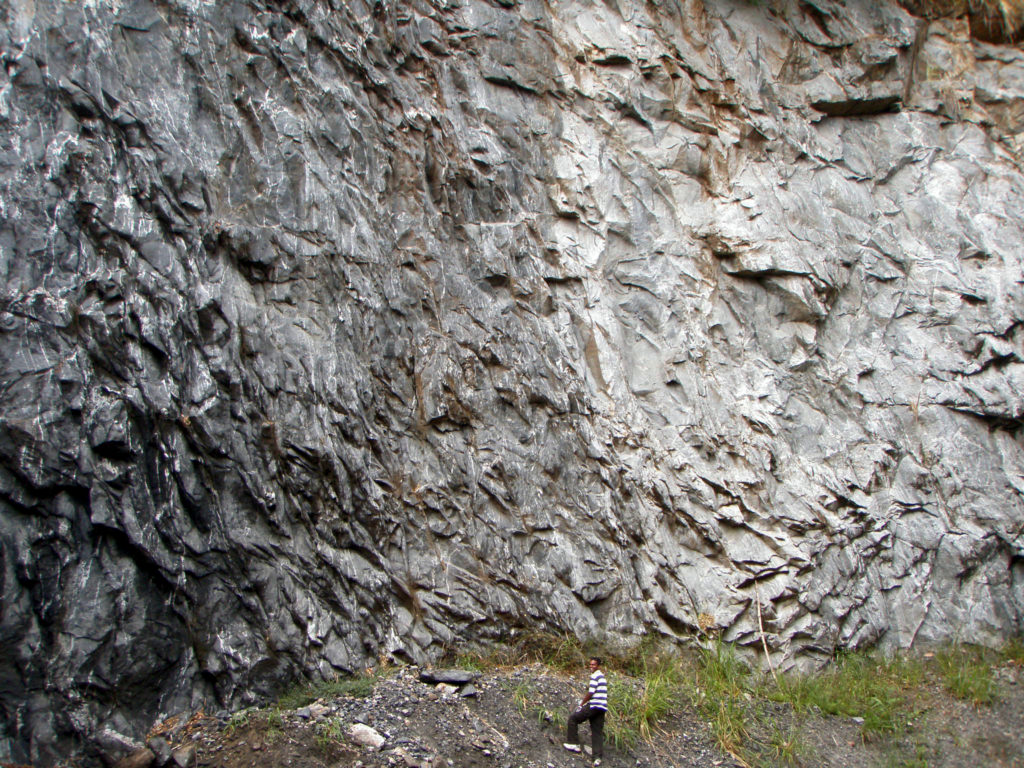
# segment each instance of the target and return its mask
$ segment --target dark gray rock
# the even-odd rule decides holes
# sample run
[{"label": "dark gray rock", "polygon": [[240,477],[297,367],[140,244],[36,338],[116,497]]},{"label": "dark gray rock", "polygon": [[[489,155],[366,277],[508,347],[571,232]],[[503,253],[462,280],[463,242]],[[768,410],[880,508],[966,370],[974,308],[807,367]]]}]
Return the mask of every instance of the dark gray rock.
[{"label": "dark gray rock", "polygon": [[153,765],[162,765],[154,753],[149,748],[144,748],[133,752],[129,755],[119,760],[114,764],[115,768],[148,768]]},{"label": "dark gray rock", "polygon": [[467,684],[479,678],[479,673],[467,670],[457,669],[432,669],[428,670],[422,670],[419,674],[419,680],[424,683],[433,684],[441,683],[451,685],[459,686]]},{"label": "dark gray rock", "polygon": [[[129,768],[136,768],[147,765],[154,760],[154,753],[139,741],[130,737],[107,726],[92,735],[92,746],[104,764],[109,765],[120,765],[125,762]],[[115,716],[116,724],[125,729],[129,725],[124,718]]]},{"label": "dark gray rock", "polygon": [[153,755],[153,759],[156,765],[162,768],[170,763],[172,759],[172,747],[169,741],[163,737],[154,737],[147,741],[146,746]]},{"label": "dark gray rock", "polygon": [[989,644],[1024,628],[1023,266],[1022,51],[975,40],[957,19],[920,20],[895,2],[546,3],[526,2],[222,3],[40,0],[6,6],[0,33],[0,644],[0,760],[44,766],[78,753],[87,762],[131,751],[166,712],[228,709],[268,700],[299,679],[333,679],[389,658],[426,664],[462,641],[514,640],[525,626],[623,648],[648,633],[680,638],[709,628],[754,649],[767,644],[780,667],[829,657],[837,647],[897,648],[965,636]]}]

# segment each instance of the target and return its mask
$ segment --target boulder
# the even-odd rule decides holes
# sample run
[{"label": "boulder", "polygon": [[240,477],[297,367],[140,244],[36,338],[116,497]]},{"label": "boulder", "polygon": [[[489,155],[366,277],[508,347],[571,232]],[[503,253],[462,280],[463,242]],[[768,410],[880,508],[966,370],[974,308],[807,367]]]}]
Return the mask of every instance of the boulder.
[{"label": "boulder", "polygon": [[433,684],[442,683],[455,686],[461,686],[474,681],[479,678],[480,674],[472,671],[456,669],[435,669],[431,670],[422,670],[419,675],[419,680],[424,683]]}]

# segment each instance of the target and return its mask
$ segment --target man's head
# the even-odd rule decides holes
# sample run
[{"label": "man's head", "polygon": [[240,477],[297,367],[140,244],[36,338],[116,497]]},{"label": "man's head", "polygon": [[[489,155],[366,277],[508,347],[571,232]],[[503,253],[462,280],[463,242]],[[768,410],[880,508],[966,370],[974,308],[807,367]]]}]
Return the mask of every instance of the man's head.
[{"label": "man's head", "polygon": [[589,659],[587,667],[592,671],[595,671],[599,669],[602,663],[602,658],[595,656]]}]

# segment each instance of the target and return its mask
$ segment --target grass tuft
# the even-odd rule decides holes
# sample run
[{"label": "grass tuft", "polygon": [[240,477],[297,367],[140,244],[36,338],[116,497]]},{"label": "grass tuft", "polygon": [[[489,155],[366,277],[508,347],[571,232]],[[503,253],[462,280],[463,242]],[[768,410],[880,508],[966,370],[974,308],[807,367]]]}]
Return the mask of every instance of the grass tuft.
[{"label": "grass tuft", "polygon": [[936,659],[943,682],[948,691],[958,698],[969,701],[976,706],[989,705],[995,700],[995,683],[990,666],[986,659],[987,654],[980,648],[969,646],[955,646],[936,653]]},{"label": "grass tuft", "polygon": [[535,686],[530,682],[525,680],[519,682],[512,687],[512,700],[521,714],[525,714],[533,707],[537,697]]},{"label": "grass tuft", "polygon": [[915,745],[915,755],[911,757],[902,757],[898,755],[893,755],[890,763],[895,768],[929,768],[928,759],[928,749],[923,745]]},{"label": "grass tuft", "polygon": [[579,640],[573,634],[527,633],[515,646],[516,654],[526,662],[537,662],[554,669],[562,671],[577,671],[584,663],[586,658]]},{"label": "grass tuft", "polygon": [[665,646],[653,637],[645,640],[624,659],[608,659],[609,699],[608,734],[611,741],[617,748],[629,748],[642,741],[649,742],[655,740],[657,723],[669,715],[682,701],[687,672],[684,659],[674,650]]},{"label": "grass tuft", "polygon": [[372,675],[358,675],[351,677],[328,681],[304,682],[293,687],[280,696],[276,706],[281,709],[288,710],[298,709],[322,698],[333,698],[346,697],[365,698],[372,693],[377,677]]},{"label": "grass tuft", "polygon": [[999,651],[999,659],[1001,662],[1017,666],[1024,666],[1024,640],[1018,638],[1014,638],[1007,642]]},{"label": "grass tuft", "polygon": [[252,708],[236,711],[231,716],[225,728],[226,734],[230,737],[234,735],[237,731],[247,726],[257,710]]},{"label": "grass tuft", "polygon": [[279,740],[284,734],[284,720],[282,712],[280,708],[274,707],[267,713],[265,718],[267,739],[273,742]]},{"label": "grass tuft", "polygon": [[699,711],[709,722],[716,740],[723,749],[738,757],[748,736],[748,726],[747,713],[743,704],[749,684],[750,670],[738,657],[734,648],[715,637],[714,643],[699,650],[695,685],[691,692],[691,698]]},{"label": "grass tuft", "polygon": [[773,727],[769,744],[770,758],[772,764],[779,765],[795,766],[804,764],[804,756],[807,750],[798,731],[792,728],[785,732],[777,727]]},{"label": "grass tuft", "polygon": [[229,738],[234,737],[239,730],[250,729],[257,732],[262,732],[267,740],[271,742],[277,742],[284,734],[284,720],[281,708],[275,707],[265,710],[250,708],[232,714],[225,728],[225,735]]},{"label": "grass tuft", "polygon": [[317,724],[315,728],[315,742],[318,748],[324,753],[329,753],[332,747],[342,741],[344,736],[341,720],[337,718],[331,718]]},{"label": "grass tuft", "polygon": [[790,703],[797,712],[803,713],[817,709],[826,714],[863,718],[862,731],[866,736],[900,732],[907,722],[908,699],[905,692],[923,680],[923,667],[919,662],[898,657],[886,659],[874,654],[849,653],[839,656],[833,669],[811,675],[783,675],[774,690],[768,691],[768,699]]}]

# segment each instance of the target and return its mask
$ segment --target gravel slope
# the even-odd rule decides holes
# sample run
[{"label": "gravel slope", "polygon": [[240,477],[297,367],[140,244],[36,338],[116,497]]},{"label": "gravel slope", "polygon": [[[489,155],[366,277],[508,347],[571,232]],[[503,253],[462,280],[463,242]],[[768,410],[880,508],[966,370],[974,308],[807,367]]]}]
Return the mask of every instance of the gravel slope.
[{"label": "gravel slope", "polygon": [[[379,682],[370,696],[323,699],[294,711],[264,710],[216,716],[203,714],[174,718],[156,731],[150,745],[164,760],[141,753],[122,761],[122,767],[166,764],[172,751],[180,764],[217,768],[255,768],[259,766],[302,766],[306,768],[437,768],[575,768],[589,764],[588,756],[568,754],[561,747],[565,717],[584,682],[535,665],[483,675],[465,687],[446,687],[420,682],[420,669],[410,666]],[[871,768],[875,766],[914,766],[936,768],[1023,768],[1024,752],[1020,737],[1024,707],[1024,686],[1021,669],[1010,664],[995,670],[1000,692],[992,706],[977,708],[951,697],[937,682],[919,689],[907,712],[915,712],[902,735],[884,740],[865,740],[855,719],[818,715],[796,716],[787,705],[769,704],[767,727],[752,728],[747,744],[758,746],[766,766],[788,764],[773,743],[779,733],[799,732],[798,765],[828,768]],[[744,764],[716,747],[709,727],[688,704],[661,725],[655,743],[644,743],[632,749],[611,745],[606,750],[605,766],[649,766],[653,768],[715,768]],[[356,724],[367,726],[385,739],[380,747],[361,746],[350,730]],[[587,742],[589,735],[585,725],[581,733]]]}]

